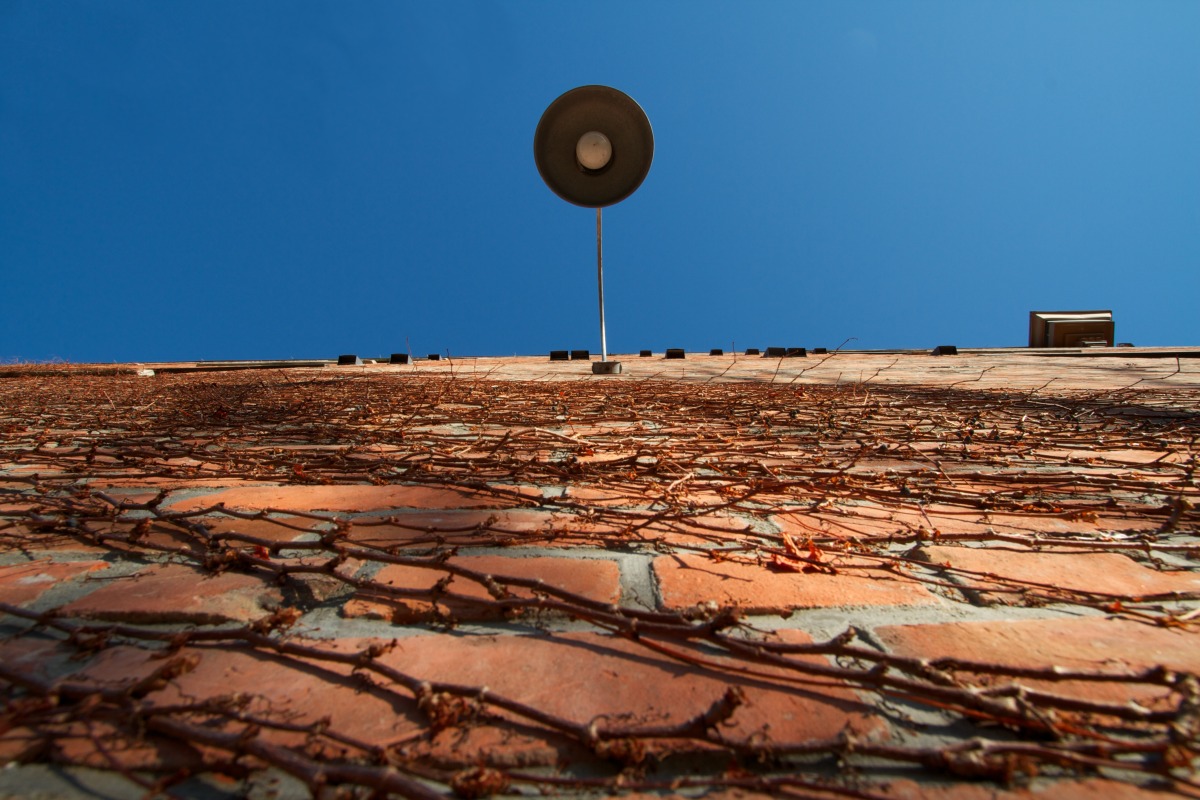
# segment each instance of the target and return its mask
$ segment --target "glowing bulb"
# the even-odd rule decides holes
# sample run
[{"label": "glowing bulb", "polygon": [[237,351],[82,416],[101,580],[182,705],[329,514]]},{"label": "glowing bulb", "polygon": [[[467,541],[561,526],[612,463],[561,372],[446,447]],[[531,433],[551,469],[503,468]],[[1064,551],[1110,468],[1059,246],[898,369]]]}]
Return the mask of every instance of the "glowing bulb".
[{"label": "glowing bulb", "polygon": [[608,138],[603,134],[597,131],[590,131],[582,135],[576,144],[576,155],[579,164],[586,169],[594,171],[602,169],[610,162],[612,155],[612,146]]}]

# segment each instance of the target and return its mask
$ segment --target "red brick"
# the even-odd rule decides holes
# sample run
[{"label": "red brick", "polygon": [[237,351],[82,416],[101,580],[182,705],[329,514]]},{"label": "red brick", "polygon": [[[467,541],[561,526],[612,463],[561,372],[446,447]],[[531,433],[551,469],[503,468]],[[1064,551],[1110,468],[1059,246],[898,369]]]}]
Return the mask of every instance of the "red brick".
[{"label": "red brick", "polygon": [[1175,792],[1148,788],[1101,778],[1084,780],[1039,781],[1031,788],[1006,789],[978,783],[960,783],[952,785],[922,784],[911,781],[897,781],[872,790],[882,796],[896,800],[1166,800],[1179,797]]},{"label": "red brick", "polygon": [[1125,466],[1140,466],[1162,461],[1168,463],[1180,463],[1181,454],[1149,448],[1141,449],[1076,449],[1040,448],[1032,453],[1040,458],[1101,465],[1114,464]]},{"label": "red brick", "polygon": [[34,761],[45,755],[49,749],[50,743],[50,736],[25,726],[14,725],[0,731],[0,764],[6,765],[13,762],[22,763]]},{"label": "red brick", "polygon": [[[124,731],[100,719],[93,718],[89,723],[77,721],[54,725],[49,731],[39,731],[33,726],[40,715],[35,715],[28,725],[0,726],[0,763],[54,760],[75,763],[100,769],[111,769],[118,766],[130,769],[152,768],[169,770],[196,766],[199,762],[196,752],[188,745]],[[69,658],[73,650],[69,646],[46,640],[15,639],[0,643],[0,656],[6,666],[34,678],[47,679],[51,662],[57,662],[59,666],[72,663]],[[105,682],[112,688],[129,685],[132,676],[126,675]],[[140,652],[147,671],[155,666],[145,651]],[[8,722],[20,721],[19,707],[14,707]],[[103,753],[97,745],[97,741],[105,749]]]},{"label": "red brick", "polygon": [[[855,502],[826,512],[787,512],[773,515],[770,520],[793,536],[825,535],[843,537],[849,535],[885,537],[897,533],[912,532],[923,528],[963,534],[995,532],[1005,534],[1045,533],[1064,535],[1083,533],[1092,535],[1098,530],[1155,530],[1162,520],[1131,518],[1115,513],[1110,514],[1082,515],[1073,519],[1060,513],[1038,513],[1034,511],[1017,513],[983,512],[964,512],[964,508],[945,505],[931,504],[918,508],[914,501],[911,506],[885,507],[855,497]],[[993,491],[994,487],[981,487],[980,492]],[[971,488],[964,485],[958,487],[962,492]],[[1015,483],[1010,489],[1020,488]]]},{"label": "red brick", "polygon": [[481,544],[534,542],[541,543],[552,542],[561,528],[569,525],[574,515],[531,509],[457,510],[443,510],[399,513],[385,520],[354,520],[348,538],[352,543],[380,548],[428,545],[432,543],[459,544]]},{"label": "red brick", "polygon": [[49,742],[47,755],[50,760],[103,770],[151,770],[168,773],[185,769],[194,770],[202,764],[201,753],[189,744],[172,739],[130,730],[105,721],[94,720],[89,722],[72,722],[63,730],[57,730]]},{"label": "red brick", "polygon": [[18,523],[0,531],[0,550],[15,551],[19,550],[30,554],[45,553],[63,553],[95,555],[110,552],[106,547],[89,544],[78,536],[62,532],[43,530],[35,526]]},{"label": "red brick", "polygon": [[155,490],[137,491],[130,491],[123,489],[112,491],[115,487],[105,484],[95,483],[88,486],[89,491],[94,495],[98,493],[104,493],[114,500],[130,505],[143,504],[153,500],[158,496],[159,492]]},{"label": "red brick", "polygon": [[[1121,675],[1161,665],[1173,670],[1200,672],[1200,633],[1192,629],[1157,627],[1136,621],[1098,617],[1088,618],[946,623],[931,625],[877,627],[876,634],[889,650],[901,655],[933,660],[948,658],[1026,668],[1061,667],[1065,669],[1095,671]],[[1061,694],[1111,702],[1124,702],[1133,698],[1146,705],[1168,694],[1168,689],[1149,685],[1111,682],[1039,681],[1021,679],[1023,683]]]},{"label": "red brick", "polygon": [[249,480],[234,478],[198,478],[176,477],[140,476],[125,478],[113,478],[105,476],[104,480],[107,486],[119,488],[139,488],[144,487],[172,491],[199,488],[223,488],[274,487],[280,484],[275,480]]},{"label": "red brick", "polygon": [[740,519],[715,515],[700,518],[638,526],[636,521],[590,519],[574,513],[544,509],[483,509],[479,510],[449,510],[399,513],[384,520],[354,520],[348,539],[353,543],[380,548],[422,546],[433,544],[503,546],[535,544],[549,547],[617,543],[624,545],[635,543],[647,544],[700,545],[728,540],[745,535],[748,524]]},{"label": "red brick", "polygon": [[794,609],[838,606],[915,605],[935,604],[941,602],[919,583],[884,571],[865,569],[867,562],[851,562],[834,574],[777,571],[766,566],[724,560],[720,561],[701,555],[671,555],[654,559],[653,569],[659,584],[663,607],[670,610],[681,610],[707,602],[737,606],[747,613],[787,613]]},{"label": "red brick", "polygon": [[261,509],[358,512],[409,508],[432,509],[436,508],[457,509],[510,507],[516,503],[511,499],[487,493],[451,488],[391,485],[384,486],[364,485],[328,485],[316,486],[300,485],[296,486],[257,486],[237,488],[180,501],[169,506],[171,511],[186,511],[200,509],[223,503],[230,508],[256,510]]},{"label": "red brick", "polygon": [[[450,563],[495,576],[542,580],[549,586],[585,596],[602,603],[616,603],[620,596],[620,576],[618,564],[608,560],[537,557],[532,559],[497,556],[454,557]],[[343,612],[348,617],[368,616],[402,622],[428,618],[433,614],[432,603],[406,598],[393,598],[370,592],[361,592],[344,605]],[[453,601],[438,603],[441,611],[460,619],[496,618],[501,612],[490,604],[492,597],[482,585],[464,578],[454,578],[447,587],[447,591],[484,601],[478,604]],[[377,583],[412,590],[427,591],[448,574],[442,570],[389,564],[374,577]],[[533,593],[516,587],[511,593],[518,597],[532,597]]]},{"label": "red brick", "polygon": [[24,514],[31,511],[40,511],[47,508],[47,504],[41,501],[35,496],[30,496],[28,500],[22,500],[18,501],[10,498],[0,502],[0,514],[11,515]]},{"label": "red brick", "polygon": [[642,505],[653,499],[649,496],[641,496],[632,492],[569,484],[561,497],[561,501],[567,503],[581,503],[597,506],[609,506]]},{"label": "red brick", "polygon": [[[299,538],[315,532],[323,523],[316,520],[299,517],[289,517],[274,519],[241,520],[218,517],[202,517],[191,521],[201,522],[213,534],[239,533],[248,536],[282,544],[295,541]],[[235,544],[235,540],[225,540],[231,544]]]},{"label": "red brick", "polygon": [[[169,705],[218,697],[243,696],[247,701],[245,712],[304,725],[328,718],[330,729],[380,747],[402,746],[406,755],[431,757],[460,767],[484,760],[502,766],[552,765],[562,757],[561,742],[547,743],[544,736],[531,735],[493,724],[449,729],[429,738],[427,720],[410,693],[376,676],[371,683],[358,679],[346,665],[316,660],[295,660],[271,654],[240,651],[183,650],[179,656],[194,660],[193,668],[147,698],[153,704]],[[114,686],[126,685],[150,673],[162,662],[135,648],[114,647],[104,651],[86,668],[87,677]],[[324,651],[351,653],[380,642],[357,640],[310,642]],[[304,735],[265,728],[261,736],[277,744],[296,746],[305,743]],[[441,636],[406,639],[399,646],[406,649],[442,648]],[[489,663],[493,669],[503,669],[502,662]],[[429,675],[431,681],[442,680],[441,675]]]},{"label": "red brick", "polygon": [[[712,706],[731,686],[744,690],[746,701],[722,727],[722,734],[737,742],[757,737],[769,725],[771,740],[782,745],[835,737],[844,730],[860,735],[880,735],[882,727],[850,689],[824,685],[819,692],[797,691],[793,684],[772,682],[767,668],[757,677],[694,669],[621,638],[582,633],[551,636],[416,636],[402,639],[378,660],[419,680],[477,686],[581,724],[671,724],[691,719]],[[410,740],[409,753],[451,763],[552,764],[563,754],[564,740],[525,720],[517,729],[500,720],[509,715],[494,708],[497,717],[480,719],[468,735],[465,728],[447,730],[426,744],[413,739],[428,724],[406,691],[388,692],[347,676],[349,667],[310,660],[303,662],[242,651],[205,650],[179,652],[179,657],[199,656],[193,668],[147,698],[161,705],[243,693],[252,699],[248,712],[288,716],[300,724],[329,716],[334,730],[382,746]],[[113,647],[99,653],[86,672],[88,677],[112,685],[126,685],[161,665],[161,660],[135,648]],[[310,643],[323,649],[356,652],[369,642],[342,641]],[[302,739],[295,734],[264,733],[273,740],[295,744]],[[707,744],[693,743],[684,747],[706,749]],[[387,682],[374,675],[376,685]]]},{"label": "red brick", "polygon": [[[637,720],[662,724],[685,721],[708,709],[731,685],[745,689],[747,701],[722,730],[732,740],[743,741],[754,736],[767,724],[773,742],[792,743],[834,736],[846,728],[860,732],[879,731],[879,725],[866,716],[870,710],[859,704],[851,690],[824,686],[819,693],[800,692],[785,684],[771,686],[769,680],[744,679],[735,674],[695,670],[624,639],[591,634],[569,634],[551,637],[531,636],[471,637],[437,641],[430,637],[406,640],[383,659],[413,676],[488,687],[492,690],[578,722]],[[794,640],[808,641],[800,634]]]},{"label": "red brick", "polygon": [[65,606],[62,612],[92,618],[140,622],[212,624],[222,622],[255,619],[265,614],[268,608],[278,605],[282,599],[281,593],[258,576],[229,572],[213,576],[182,565],[150,566],[135,575],[107,582],[105,586],[80,599]]},{"label": "red brick", "polygon": [[[125,519],[126,520],[91,522],[87,526],[90,533],[98,538],[102,537],[101,546],[123,551],[136,550],[143,544],[158,547],[180,548],[192,541],[189,535],[176,526],[157,520],[147,520],[142,524],[143,520]],[[138,540],[130,546],[111,536],[120,537],[136,535]]]},{"label": "red brick", "polygon": [[56,642],[43,639],[12,638],[0,641],[0,660],[8,667],[32,677],[46,678],[52,661],[68,656],[70,651]]},{"label": "red brick", "polygon": [[[298,721],[313,722],[328,715],[336,729],[382,746],[400,735],[419,729],[420,714],[412,702],[366,688],[364,684],[349,675],[350,669],[341,665],[296,661],[280,656],[253,652],[185,649],[178,656],[191,661],[192,668],[174,679],[161,690],[147,696],[154,704],[169,704],[242,694],[254,699],[247,707],[247,712],[281,716],[295,715]],[[150,652],[131,647],[110,647],[97,655],[84,671],[86,677],[108,685],[127,685],[162,667],[162,660]],[[356,650],[367,643],[320,642],[322,649]],[[278,732],[270,737],[293,745],[304,737]]]},{"label": "red brick", "polygon": [[[943,564],[981,574],[960,577],[974,585],[987,585],[989,575],[1008,580],[1036,583],[1069,591],[1088,592],[1131,598],[1176,592],[1187,593],[1200,593],[1200,573],[1184,571],[1159,571],[1142,565],[1124,555],[1116,553],[1092,553],[1059,550],[1038,552],[996,548],[926,546],[917,550],[917,557],[935,564]],[[1013,596],[989,594],[990,599],[1012,602]]]},{"label": "red brick", "polygon": [[45,592],[59,583],[72,580],[84,575],[108,569],[108,563],[97,561],[53,563],[47,559],[34,562],[0,567],[0,601],[14,605],[23,605],[33,602]]},{"label": "red brick", "polygon": [[[266,519],[243,520],[212,516],[208,517],[191,517],[185,521],[192,524],[203,524],[212,534],[227,533],[236,533],[281,544],[293,541],[322,524],[316,520],[299,517],[292,517],[278,520]],[[161,520],[151,520],[133,545],[127,546],[115,540],[107,540],[104,544],[121,549],[137,548],[142,545],[169,547],[207,546],[203,538],[180,526]],[[141,521],[133,519],[123,519],[116,522],[102,522],[90,525],[92,532],[103,534],[129,535]],[[237,546],[237,540],[225,540],[230,546]]]}]

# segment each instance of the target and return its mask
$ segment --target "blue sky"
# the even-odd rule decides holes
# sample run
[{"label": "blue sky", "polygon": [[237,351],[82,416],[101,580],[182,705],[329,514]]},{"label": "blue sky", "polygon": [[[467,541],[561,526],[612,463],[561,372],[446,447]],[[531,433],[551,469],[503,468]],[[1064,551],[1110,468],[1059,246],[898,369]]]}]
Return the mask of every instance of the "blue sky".
[{"label": "blue sky", "polygon": [[1118,340],[1143,345],[1199,345],[1200,336],[1200,3],[1189,0],[786,2],[266,2],[59,2],[0,0],[0,360],[137,361],[445,353],[456,355],[538,354],[564,348],[600,349],[596,305],[594,211],[565,204],[542,184],[532,158],[532,135],[545,106],[570,87],[594,83],[614,85],[639,101],[654,127],[656,151],[650,174],[634,196],[603,211],[609,351],[834,345],[855,336],[854,347],[1023,346],[1030,309],[1113,309]]}]

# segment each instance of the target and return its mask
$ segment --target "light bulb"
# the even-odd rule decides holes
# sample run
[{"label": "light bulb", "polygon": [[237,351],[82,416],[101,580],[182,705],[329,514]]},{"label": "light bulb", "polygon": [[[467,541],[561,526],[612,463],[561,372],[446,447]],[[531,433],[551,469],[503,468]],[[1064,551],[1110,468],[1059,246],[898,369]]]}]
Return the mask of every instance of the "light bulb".
[{"label": "light bulb", "polygon": [[612,146],[609,140],[604,134],[597,131],[589,131],[581,136],[576,145],[576,154],[578,163],[586,169],[594,171],[602,169],[610,162],[612,155]]}]

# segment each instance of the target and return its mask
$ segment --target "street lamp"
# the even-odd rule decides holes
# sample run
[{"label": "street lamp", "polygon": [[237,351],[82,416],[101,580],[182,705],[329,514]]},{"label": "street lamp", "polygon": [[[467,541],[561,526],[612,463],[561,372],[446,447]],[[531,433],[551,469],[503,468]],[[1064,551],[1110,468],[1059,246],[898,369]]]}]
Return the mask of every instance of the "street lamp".
[{"label": "street lamp", "polygon": [[549,188],[561,198],[573,204],[596,209],[597,265],[601,346],[601,362],[591,364],[593,374],[614,374],[622,372],[620,362],[608,362],[604,311],[601,207],[619,203],[639,187],[648,173],[653,157],[653,134],[649,121],[641,107],[626,94],[607,86],[591,85],[570,90],[553,101],[540,118],[534,137],[534,157],[539,173]]}]

